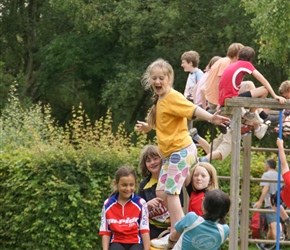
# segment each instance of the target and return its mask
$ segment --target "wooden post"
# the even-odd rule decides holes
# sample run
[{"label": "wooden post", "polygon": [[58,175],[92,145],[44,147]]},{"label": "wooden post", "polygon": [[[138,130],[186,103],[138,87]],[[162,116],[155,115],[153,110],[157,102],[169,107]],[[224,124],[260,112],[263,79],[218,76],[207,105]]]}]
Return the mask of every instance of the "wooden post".
[{"label": "wooden post", "polygon": [[243,154],[242,175],[242,180],[241,195],[242,199],[241,206],[240,229],[241,246],[240,250],[247,250],[248,248],[249,241],[248,237],[249,219],[249,207],[250,185],[250,168],[251,162],[250,164],[251,156],[251,143],[252,135],[251,133],[244,137],[243,138]]},{"label": "wooden post", "polygon": [[234,109],[232,120],[231,122],[232,136],[232,145],[231,168],[230,192],[231,201],[230,216],[230,226],[229,245],[229,249],[238,249],[239,239],[238,229],[239,221],[239,192],[240,162],[240,155],[241,149],[240,151],[241,133],[241,109],[242,108],[238,107]]}]

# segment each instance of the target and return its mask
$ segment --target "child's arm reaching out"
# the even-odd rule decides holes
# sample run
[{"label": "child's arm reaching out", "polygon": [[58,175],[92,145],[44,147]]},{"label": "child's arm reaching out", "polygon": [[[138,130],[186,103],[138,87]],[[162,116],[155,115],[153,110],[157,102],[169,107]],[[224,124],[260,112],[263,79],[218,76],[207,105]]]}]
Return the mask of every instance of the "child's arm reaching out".
[{"label": "child's arm reaching out", "polygon": [[214,113],[213,115],[203,109],[199,107],[197,107],[194,112],[193,116],[206,120],[207,120],[216,125],[220,125],[225,127],[225,123],[226,124],[230,123],[230,119],[226,117],[219,115],[220,111],[220,110]]},{"label": "child's arm reaching out", "polygon": [[283,139],[277,138],[276,144],[277,144],[279,152],[279,155],[281,163],[281,173],[282,175],[288,171],[289,171],[289,168],[287,162],[285,153],[283,145]]},{"label": "child's arm reaching out", "polygon": [[280,104],[284,104],[286,101],[286,99],[284,97],[276,95],[270,84],[265,78],[258,70],[254,70],[252,73],[253,76],[265,87],[273,98],[279,101]]},{"label": "child's arm reaching out", "polygon": [[148,133],[152,128],[148,125],[148,123],[141,121],[137,121],[136,126],[135,124],[136,129],[138,132],[142,132],[144,134]]}]

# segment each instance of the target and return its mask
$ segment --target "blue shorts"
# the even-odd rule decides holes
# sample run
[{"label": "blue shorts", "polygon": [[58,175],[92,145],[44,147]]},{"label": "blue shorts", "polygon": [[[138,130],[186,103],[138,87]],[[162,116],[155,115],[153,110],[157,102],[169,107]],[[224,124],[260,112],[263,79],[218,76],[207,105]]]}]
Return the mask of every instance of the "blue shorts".
[{"label": "blue shorts", "polygon": [[[265,213],[267,222],[267,224],[269,224],[273,222],[276,222],[276,213]],[[264,209],[273,209],[271,207],[267,207]]]},{"label": "blue shorts", "polygon": [[251,92],[249,91],[245,91],[247,92],[244,92],[238,95],[240,97],[252,97]]}]

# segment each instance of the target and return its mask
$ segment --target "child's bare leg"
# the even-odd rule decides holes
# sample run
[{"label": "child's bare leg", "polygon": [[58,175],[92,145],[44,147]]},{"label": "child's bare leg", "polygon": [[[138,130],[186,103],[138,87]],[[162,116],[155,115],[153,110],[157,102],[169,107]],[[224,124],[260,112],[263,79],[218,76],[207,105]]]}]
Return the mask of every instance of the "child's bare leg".
[{"label": "child's bare leg", "polygon": [[282,207],[284,206],[280,206],[280,216],[284,222],[288,217],[289,219],[289,217],[284,208]]},{"label": "child's bare leg", "polygon": [[175,229],[174,228],[175,223],[182,219],[184,216],[183,209],[182,209],[179,197],[179,195],[166,194],[167,196],[167,208],[170,214],[171,230]]},{"label": "child's bare leg", "polygon": [[189,133],[193,140],[199,143],[200,145],[207,154],[209,152],[209,148],[210,146],[208,142],[198,134],[198,132],[196,128],[193,128],[189,130]]},{"label": "child's bare leg", "polygon": [[163,200],[164,206],[168,208],[167,201],[167,196],[164,191],[165,190],[156,190],[156,196],[162,199]]},{"label": "child's bare leg", "polygon": [[271,224],[270,222],[268,226],[267,239],[271,240],[275,240],[276,238],[276,222],[272,222]]},{"label": "child's bare leg", "polygon": [[268,90],[263,86],[250,90],[252,98],[266,98],[268,94]]},{"label": "child's bare leg", "polygon": [[[268,94],[268,90],[263,86],[264,87],[260,87],[253,89],[250,91],[253,98],[266,98]],[[254,108],[250,108],[250,112],[254,112],[258,109]]]},{"label": "child's bare leg", "polygon": [[239,93],[239,94],[250,91],[251,90],[256,88],[253,82],[251,81],[242,81],[240,86]]},{"label": "child's bare leg", "polygon": [[[288,219],[289,217],[284,208],[281,204],[280,207],[280,218],[284,221]],[[277,213],[277,209],[276,206],[271,205],[274,211]]]},{"label": "child's bare leg", "polygon": [[[250,90],[252,98],[266,98],[268,94],[268,90],[263,86],[261,87],[260,87]],[[256,108],[250,108],[249,112],[250,110],[250,112],[254,112],[258,109]]]},{"label": "child's bare leg", "polygon": [[216,150],[211,153],[209,152],[205,157],[201,157],[200,160],[200,161],[205,162],[209,162],[211,157],[212,161],[214,159],[222,160],[222,154],[220,153],[221,152]]},{"label": "child's bare leg", "polygon": [[206,153],[207,154],[209,153],[210,145],[204,138],[200,137],[199,137],[197,141],[198,143],[203,149]]},{"label": "child's bare leg", "polygon": [[231,145],[232,135],[232,131],[233,130],[229,129],[226,134],[220,134],[213,142],[213,151],[208,153],[205,157],[201,157],[200,160],[202,162],[209,162],[210,158],[213,159],[224,160],[231,152]]}]

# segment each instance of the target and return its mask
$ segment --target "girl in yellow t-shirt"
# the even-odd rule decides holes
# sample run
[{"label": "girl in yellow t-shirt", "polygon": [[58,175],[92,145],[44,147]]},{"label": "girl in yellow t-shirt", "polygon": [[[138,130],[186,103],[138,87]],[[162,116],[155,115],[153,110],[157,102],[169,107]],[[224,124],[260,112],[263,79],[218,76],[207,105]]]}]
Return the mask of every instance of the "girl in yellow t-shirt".
[{"label": "girl in yellow t-shirt", "polygon": [[225,126],[225,123],[229,123],[231,119],[219,115],[219,111],[213,115],[189,101],[180,93],[173,89],[174,74],[172,66],[166,61],[162,59],[158,59],[150,64],[144,74],[141,82],[145,90],[152,88],[154,92],[154,103],[147,117],[147,122],[137,121],[136,130],[140,132],[147,133],[152,129],[156,129],[159,150],[164,158],[158,181],[156,191],[156,195],[162,199],[170,214],[171,222],[171,228],[173,229],[176,222],[180,220],[184,215],[179,199],[180,192],[190,168],[196,162],[197,152],[196,147],[189,134],[187,126],[187,119],[192,119],[196,117],[207,120],[216,125]]}]

